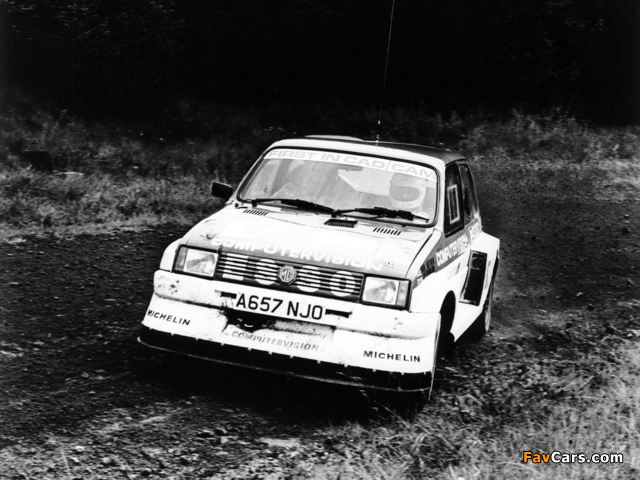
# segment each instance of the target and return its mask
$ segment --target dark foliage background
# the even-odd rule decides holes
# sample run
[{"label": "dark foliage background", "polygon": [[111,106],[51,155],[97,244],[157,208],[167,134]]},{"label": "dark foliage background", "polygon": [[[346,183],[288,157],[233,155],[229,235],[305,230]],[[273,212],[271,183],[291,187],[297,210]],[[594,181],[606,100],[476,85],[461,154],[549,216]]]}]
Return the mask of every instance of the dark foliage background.
[{"label": "dark foliage background", "polygon": [[[138,109],[142,106],[166,106],[182,99],[260,103],[308,101],[335,99],[350,103],[377,104],[382,83],[392,0],[244,0],[96,0],[74,1],[40,0],[4,0],[0,5],[4,27],[0,41],[7,46],[3,58],[4,78],[45,98],[90,111]],[[480,106],[501,110],[516,107],[534,110],[559,106],[600,121],[630,123],[638,120],[639,49],[638,0],[462,0],[434,1],[396,0],[385,102],[392,104],[420,104],[432,111],[462,111]]]}]

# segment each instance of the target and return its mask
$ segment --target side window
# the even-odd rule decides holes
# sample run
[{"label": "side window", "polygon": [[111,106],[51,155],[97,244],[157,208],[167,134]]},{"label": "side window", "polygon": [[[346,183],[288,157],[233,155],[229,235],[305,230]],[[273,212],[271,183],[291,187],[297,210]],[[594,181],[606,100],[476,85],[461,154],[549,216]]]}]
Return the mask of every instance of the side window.
[{"label": "side window", "polygon": [[445,174],[445,212],[444,225],[445,235],[453,234],[462,228],[463,222],[461,207],[462,193],[462,187],[459,170],[457,165],[454,164],[447,167]]},{"label": "side window", "polygon": [[463,188],[463,205],[465,216],[465,225],[473,219],[477,217],[478,205],[475,188],[469,167],[463,164],[460,166]]},{"label": "side window", "polygon": [[449,222],[452,224],[458,222],[460,219],[460,214],[458,200],[459,196],[458,185],[452,185],[447,187],[447,199],[449,208],[448,212],[449,216]]}]

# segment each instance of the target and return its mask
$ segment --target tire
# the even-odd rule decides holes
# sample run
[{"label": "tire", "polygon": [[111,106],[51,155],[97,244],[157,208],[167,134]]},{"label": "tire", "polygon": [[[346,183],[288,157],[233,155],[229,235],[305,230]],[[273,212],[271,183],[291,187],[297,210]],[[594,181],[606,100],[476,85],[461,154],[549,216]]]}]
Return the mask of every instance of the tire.
[{"label": "tire", "polygon": [[442,335],[442,315],[437,326],[434,342],[434,348],[431,375],[431,380],[428,391],[420,392],[414,394],[413,407],[417,414],[431,399],[437,370],[438,360],[442,355],[443,350],[449,351],[450,347],[447,340],[447,335],[451,332],[445,332],[445,335]]},{"label": "tire", "polygon": [[430,401],[433,388],[437,368],[438,358],[440,358],[440,351],[442,346],[441,337],[441,329],[442,319],[438,323],[435,336],[433,358],[431,373],[431,379],[429,388],[422,391],[410,392],[395,392],[391,394],[393,396],[387,402],[383,402],[390,406],[393,411],[402,416],[409,416],[418,414]]},{"label": "tire", "polygon": [[440,319],[437,326],[434,344],[434,350],[432,366],[431,373],[431,381],[428,393],[425,396],[425,403],[429,401],[431,398],[436,372],[437,367],[438,359],[440,355],[441,345],[441,333],[442,319]]},{"label": "tire", "polygon": [[482,312],[473,323],[471,327],[471,332],[474,337],[483,337],[489,330],[491,325],[493,300],[494,278],[492,278],[486,300],[485,301]]},{"label": "tire", "polygon": [[445,302],[442,307],[440,313],[440,318],[439,331],[437,337],[437,358],[449,358],[452,354],[455,342],[454,336],[451,332],[451,328],[453,323],[455,311],[455,306],[449,302]]}]

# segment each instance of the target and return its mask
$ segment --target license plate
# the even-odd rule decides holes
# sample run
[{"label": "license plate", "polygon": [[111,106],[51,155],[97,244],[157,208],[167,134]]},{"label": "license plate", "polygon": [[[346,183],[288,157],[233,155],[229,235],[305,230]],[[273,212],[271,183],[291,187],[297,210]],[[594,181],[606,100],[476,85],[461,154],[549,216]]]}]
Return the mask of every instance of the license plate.
[{"label": "license plate", "polygon": [[272,297],[255,295],[247,295],[243,293],[237,297],[234,308],[238,310],[248,311],[289,318],[300,319],[306,319],[321,320],[324,314],[324,310],[323,306],[288,300],[287,301]]}]

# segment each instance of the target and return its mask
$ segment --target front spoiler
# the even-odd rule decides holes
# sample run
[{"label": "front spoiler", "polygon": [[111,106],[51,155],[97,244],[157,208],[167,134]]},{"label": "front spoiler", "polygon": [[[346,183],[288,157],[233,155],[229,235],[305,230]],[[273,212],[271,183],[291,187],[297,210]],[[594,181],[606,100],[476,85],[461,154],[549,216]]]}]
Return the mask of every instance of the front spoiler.
[{"label": "front spoiler", "polygon": [[245,348],[156,330],[143,325],[138,340],[143,345],[157,349],[221,363],[302,378],[338,384],[391,391],[416,392],[428,390],[431,385],[431,372],[417,373],[407,373],[378,371],[360,367],[348,366],[257,350],[249,350]]}]

